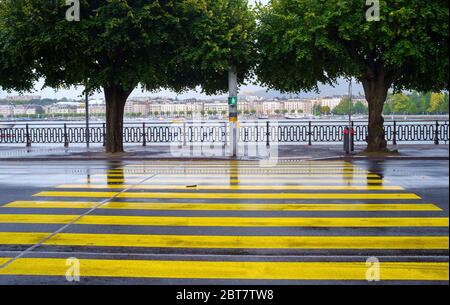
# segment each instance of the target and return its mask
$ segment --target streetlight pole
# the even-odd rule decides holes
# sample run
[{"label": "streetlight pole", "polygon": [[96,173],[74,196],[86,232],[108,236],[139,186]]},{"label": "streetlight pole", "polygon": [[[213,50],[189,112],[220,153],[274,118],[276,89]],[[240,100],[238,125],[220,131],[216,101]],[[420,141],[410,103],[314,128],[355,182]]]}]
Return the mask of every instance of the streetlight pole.
[{"label": "streetlight pole", "polygon": [[348,155],[354,150],[353,143],[353,136],[352,111],[352,106],[353,108],[352,101],[352,78],[350,78],[348,92],[348,101],[349,105],[348,120],[348,126],[344,132],[344,148],[346,155]]},{"label": "streetlight pole", "polygon": [[353,129],[352,128],[352,109],[353,105],[352,100],[352,78],[350,78],[349,87],[348,95],[349,101],[349,130]]}]

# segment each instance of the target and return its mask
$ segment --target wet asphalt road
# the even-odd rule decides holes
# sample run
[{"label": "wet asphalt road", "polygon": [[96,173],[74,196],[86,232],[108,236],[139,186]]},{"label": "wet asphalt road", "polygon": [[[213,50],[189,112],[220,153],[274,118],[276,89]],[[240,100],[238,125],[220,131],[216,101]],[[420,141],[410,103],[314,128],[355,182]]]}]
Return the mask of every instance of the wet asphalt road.
[{"label": "wet asphalt road", "polygon": [[359,161],[352,164],[341,162],[299,162],[281,163],[272,168],[261,168],[258,162],[195,161],[190,162],[102,162],[0,162],[0,284],[66,284],[67,258],[74,257],[81,261],[80,284],[331,284],[366,283],[367,259],[375,256],[381,263],[381,284],[414,283],[448,283],[448,218],[449,176],[448,161],[392,161]]}]

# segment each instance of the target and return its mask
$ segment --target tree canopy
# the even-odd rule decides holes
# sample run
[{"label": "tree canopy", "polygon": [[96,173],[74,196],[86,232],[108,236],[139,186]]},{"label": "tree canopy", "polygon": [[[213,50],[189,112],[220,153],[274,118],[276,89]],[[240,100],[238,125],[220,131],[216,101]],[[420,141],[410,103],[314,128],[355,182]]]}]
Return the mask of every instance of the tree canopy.
[{"label": "tree canopy", "polygon": [[384,150],[387,144],[384,138],[382,111],[389,89],[400,90],[439,91],[448,88],[448,22],[449,12],[448,1],[434,0],[427,1],[417,0],[380,0],[380,12],[379,21],[368,21],[365,16],[369,8],[365,1],[353,0],[271,0],[269,5],[260,7],[258,11],[259,25],[257,31],[257,45],[259,52],[259,62],[256,70],[260,83],[283,92],[317,91],[319,83],[334,85],[339,78],[354,77],[363,84],[366,97],[369,103],[369,150]]},{"label": "tree canopy", "polygon": [[[0,37],[2,44],[2,74],[11,75],[9,79],[2,76],[0,86],[13,89],[28,87],[38,78],[44,78],[46,87],[63,88],[81,84],[91,91],[104,90],[107,107],[107,150],[112,152],[123,151],[122,135],[123,107],[129,94],[139,85],[145,90],[171,89],[177,92],[202,86],[206,93],[226,92],[228,71],[231,66],[237,66],[240,84],[248,77],[254,60],[253,35],[255,24],[253,13],[248,9],[246,0],[102,0],[80,0],[80,21],[68,22],[65,15],[69,7],[64,0],[49,1],[45,0],[1,0],[1,10]],[[22,63],[24,68],[14,74],[7,74],[14,65]]]}]

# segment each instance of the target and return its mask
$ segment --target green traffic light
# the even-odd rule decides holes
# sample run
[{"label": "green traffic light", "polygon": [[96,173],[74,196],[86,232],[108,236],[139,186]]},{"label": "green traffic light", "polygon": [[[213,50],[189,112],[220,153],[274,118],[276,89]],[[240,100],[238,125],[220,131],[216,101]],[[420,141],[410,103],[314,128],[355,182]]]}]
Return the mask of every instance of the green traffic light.
[{"label": "green traffic light", "polygon": [[232,106],[236,106],[237,104],[237,97],[230,97],[228,100],[229,105]]}]

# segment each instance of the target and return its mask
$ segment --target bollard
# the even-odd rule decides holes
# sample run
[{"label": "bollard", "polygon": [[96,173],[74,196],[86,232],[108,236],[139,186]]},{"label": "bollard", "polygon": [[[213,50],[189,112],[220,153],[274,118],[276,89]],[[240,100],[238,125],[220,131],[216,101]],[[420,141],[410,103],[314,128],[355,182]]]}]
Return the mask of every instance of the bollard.
[{"label": "bollard", "polygon": [[435,136],[434,144],[437,145],[439,145],[439,122],[437,121],[436,120]]},{"label": "bollard", "polygon": [[270,147],[270,124],[268,120],[266,123],[266,147]]},{"label": "bollard", "polygon": [[350,153],[350,131],[348,127],[345,127],[344,132],[344,150],[346,155],[349,155]]}]

